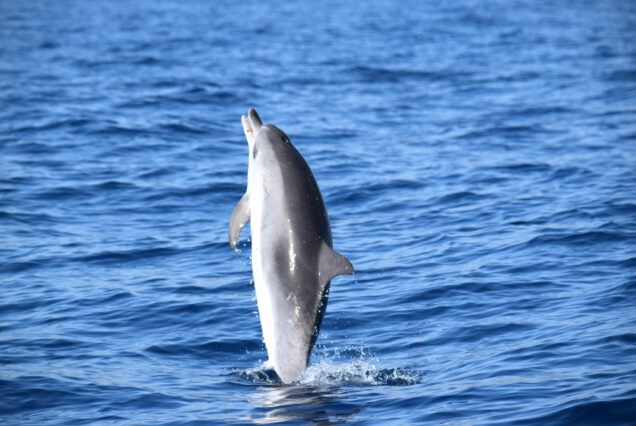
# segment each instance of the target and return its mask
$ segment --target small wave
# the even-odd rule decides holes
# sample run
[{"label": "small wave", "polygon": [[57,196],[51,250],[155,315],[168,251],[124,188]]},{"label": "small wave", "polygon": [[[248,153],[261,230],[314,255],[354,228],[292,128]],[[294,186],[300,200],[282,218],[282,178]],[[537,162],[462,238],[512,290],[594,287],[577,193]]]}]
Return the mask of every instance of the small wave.
[{"label": "small wave", "polygon": [[0,406],[0,411],[4,414],[12,414],[29,411],[41,410],[56,407],[62,402],[66,407],[77,404],[87,404],[94,402],[94,398],[87,392],[84,392],[60,380],[56,380],[38,376],[28,376],[13,380],[4,380],[0,381],[0,391],[2,391],[3,397]]},{"label": "small wave", "polygon": [[333,191],[333,193],[328,193],[329,200],[335,204],[367,201],[374,198],[377,198],[389,191],[406,190],[413,190],[421,188],[423,185],[422,183],[414,180],[400,179],[395,179],[375,184],[365,185],[353,191]]},{"label": "small wave", "polygon": [[154,65],[161,64],[166,62],[159,58],[157,58],[153,56],[146,56],[137,59],[133,61],[133,64],[140,65]]},{"label": "small wave", "polygon": [[[252,339],[238,339],[234,340],[213,341],[204,343],[197,343],[187,342],[156,344],[146,348],[146,352],[158,355],[169,356],[176,356],[180,357],[186,355],[209,359],[217,355],[222,354],[235,357],[239,354],[260,349],[261,343]],[[250,381],[262,383],[269,381],[265,379],[268,374],[267,369],[262,369],[258,370],[248,370],[236,373],[240,376]],[[275,373],[271,370],[275,379],[280,383],[280,381]],[[191,305],[183,308],[187,311],[191,310]],[[212,307],[208,306],[205,308],[209,311]]]},{"label": "small wave", "polygon": [[192,126],[180,123],[172,123],[168,124],[161,125],[161,129],[168,132],[182,133],[193,134],[206,134],[205,130],[200,129]]},{"label": "small wave", "polygon": [[450,204],[459,203],[474,202],[479,200],[483,198],[483,196],[470,191],[462,191],[450,194],[441,197],[437,200],[436,204]]},{"label": "small wave", "polygon": [[146,179],[157,178],[169,175],[175,172],[175,167],[158,167],[150,170],[139,173],[137,176],[140,179]]},{"label": "small wave", "polygon": [[606,81],[619,82],[633,82],[636,78],[636,69],[628,69],[626,70],[617,70],[609,73],[606,77]]},{"label": "small wave", "polygon": [[40,44],[38,47],[44,49],[50,49],[60,47],[60,43],[57,42],[52,40],[46,40],[41,43]]},{"label": "small wave", "polygon": [[580,167],[562,167],[555,170],[547,180],[547,181],[558,180],[564,180],[574,178],[588,177],[592,174],[588,169]]},{"label": "small wave", "polygon": [[136,99],[131,101],[127,101],[123,106],[134,107],[167,104],[165,105],[175,104],[194,105],[198,104],[203,105],[213,105],[217,104],[222,105],[230,104],[237,99],[236,95],[230,91],[216,90],[211,90],[201,87],[195,87],[174,93],[161,95],[142,99]]},{"label": "small wave", "polygon": [[621,261],[617,263],[617,265],[626,268],[632,268],[636,269],[636,257],[632,257]]},{"label": "small wave", "polygon": [[56,217],[49,214],[41,213],[14,212],[4,211],[0,210],[0,219],[8,221],[13,221],[17,223],[32,224],[50,224],[58,222],[60,219]]},{"label": "small wave", "polygon": [[589,232],[561,234],[546,234],[535,237],[526,244],[531,245],[541,245],[545,244],[568,245],[574,245],[578,246],[582,244],[590,245],[602,243],[625,241],[629,237],[621,232],[588,231]]},{"label": "small wave", "polygon": [[85,198],[92,196],[90,193],[82,189],[68,186],[61,186],[54,188],[48,189],[38,193],[36,196],[38,200],[56,200],[56,201],[72,199]]},{"label": "small wave", "polygon": [[217,183],[201,185],[193,188],[177,187],[173,187],[165,188],[164,191],[152,193],[143,199],[149,201],[161,200],[164,201],[171,198],[188,198],[206,196],[212,194],[239,194],[244,191],[244,186],[242,183],[221,182]]},{"label": "small wave", "polygon": [[[13,148],[15,151],[30,154],[53,154],[57,152],[58,148],[50,145],[38,142],[33,142],[27,141],[25,142],[18,142]],[[38,130],[40,129],[31,128],[27,130]]]},{"label": "small wave", "polygon": [[514,173],[519,173],[523,174],[532,172],[543,173],[547,172],[551,169],[550,165],[543,163],[519,163],[517,164],[512,164],[493,167],[491,168],[494,170],[509,172]]},{"label": "small wave", "polygon": [[138,189],[139,187],[133,183],[117,181],[110,180],[99,184],[97,184],[92,187],[94,190],[105,191],[117,191],[134,189]]},{"label": "small wave", "polygon": [[577,111],[569,107],[561,106],[557,106],[548,105],[544,106],[519,107],[519,108],[506,111],[505,116],[514,116],[526,118],[531,116],[544,117],[548,115],[566,114],[575,112]]},{"label": "small wave", "polygon": [[511,138],[522,139],[526,137],[533,136],[539,133],[545,134],[550,132],[549,130],[537,125],[532,126],[514,125],[508,126],[494,126],[482,129],[471,130],[456,136],[457,139],[477,139],[489,137],[500,137],[506,139]]},{"label": "small wave", "polygon": [[[47,122],[42,124],[32,124],[14,129],[14,132],[20,133],[23,132],[40,132],[48,130],[52,130],[67,127],[73,129],[80,128],[92,123],[91,120],[86,119],[66,118]],[[47,152],[52,149],[48,145],[45,150],[40,152]],[[30,151],[33,152],[37,152],[39,151]]]},{"label": "small wave", "polygon": [[28,261],[24,262],[14,262],[0,263],[0,274],[13,274],[21,272],[35,268],[39,266],[38,262],[32,261]]},{"label": "small wave", "polygon": [[540,418],[524,419],[521,423],[525,424],[529,423],[544,424],[616,424],[633,424],[636,404],[636,398],[623,398],[611,400],[602,400],[579,402]]},{"label": "small wave", "polygon": [[147,129],[134,128],[121,125],[108,125],[88,132],[88,133],[93,135],[108,136],[128,136],[143,135],[147,135],[153,133]]},{"label": "small wave", "polygon": [[141,143],[135,142],[134,144],[124,145],[116,147],[113,149],[104,153],[104,156],[118,158],[128,156],[133,154],[149,152],[153,151],[158,152],[172,148],[172,145],[165,143]]},{"label": "small wave", "polygon": [[397,82],[405,80],[422,80],[435,81],[444,80],[453,81],[461,77],[469,77],[473,73],[465,72],[453,72],[448,70],[444,71],[426,71],[414,69],[392,69],[379,67],[355,66],[346,71],[359,75],[363,81],[377,83],[378,81]]},{"label": "small wave", "polygon": [[597,340],[596,344],[609,344],[624,345],[629,347],[632,346],[636,346],[636,333],[631,333],[627,333],[619,334],[615,335],[605,336]]},{"label": "small wave", "polygon": [[125,250],[119,251],[105,251],[98,253],[77,257],[73,260],[84,262],[102,264],[109,264],[127,262],[159,257],[168,257],[180,253],[181,250],[171,247],[158,247],[154,248]]}]

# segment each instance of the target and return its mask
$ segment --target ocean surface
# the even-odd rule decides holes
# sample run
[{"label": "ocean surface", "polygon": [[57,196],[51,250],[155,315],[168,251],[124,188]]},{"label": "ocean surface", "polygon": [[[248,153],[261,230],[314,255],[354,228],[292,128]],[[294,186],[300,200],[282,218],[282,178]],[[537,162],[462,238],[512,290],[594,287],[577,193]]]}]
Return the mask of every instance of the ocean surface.
[{"label": "ocean surface", "polygon": [[[84,424],[350,423],[357,424],[636,424],[636,4],[632,1],[371,1],[367,2],[45,1],[0,1],[0,423],[9,425]],[[313,169],[330,215],[335,249],[347,256],[356,268],[355,276],[334,278],[322,330],[308,368],[297,385],[284,386],[266,363],[252,279],[249,226],[243,231],[237,253],[230,249],[227,234],[230,214],[246,188],[248,149],[239,118],[251,107],[285,131]]]}]

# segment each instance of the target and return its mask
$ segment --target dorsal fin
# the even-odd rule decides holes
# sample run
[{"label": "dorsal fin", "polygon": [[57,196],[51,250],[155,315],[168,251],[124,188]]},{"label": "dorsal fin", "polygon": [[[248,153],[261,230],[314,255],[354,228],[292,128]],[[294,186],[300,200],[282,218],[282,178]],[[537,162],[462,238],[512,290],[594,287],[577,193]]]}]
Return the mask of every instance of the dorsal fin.
[{"label": "dorsal fin", "polygon": [[320,282],[324,285],[334,277],[340,275],[351,275],[354,273],[354,269],[350,261],[345,257],[334,250],[325,243],[323,243],[320,253],[319,270]]},{"label": "dorsal fin", "polygon": [[234,250],[241,230],[250,219],[251,213],[248,193],[246,192],[235,207],[231,216],[229,227],[229,240],[231,248]]}]

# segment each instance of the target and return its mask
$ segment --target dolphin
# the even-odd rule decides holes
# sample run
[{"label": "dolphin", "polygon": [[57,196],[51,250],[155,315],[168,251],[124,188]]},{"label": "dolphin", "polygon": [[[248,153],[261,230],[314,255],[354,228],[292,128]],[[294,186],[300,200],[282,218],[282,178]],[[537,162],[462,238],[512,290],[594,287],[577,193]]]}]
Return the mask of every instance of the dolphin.
[{"label": "dolphin", "polygon": [[326,308],[331,278],[338,275],[353,274],[354,270],[350,261],[332,249],[332,237],[329,219],[319,188],[308,165],[286,134],[274,125],[263,123],[254,109],[250,109],[247,116],[242,116],[242,124],[249,147],[249,161],[247,190],[234,209],[229,223],[229,240],[231,248],[235,249],[242,228],[250,221],[252,240],[252,265],[257,302],[264,341],[270,363],[284,384],[295,382],[307,366]]}]

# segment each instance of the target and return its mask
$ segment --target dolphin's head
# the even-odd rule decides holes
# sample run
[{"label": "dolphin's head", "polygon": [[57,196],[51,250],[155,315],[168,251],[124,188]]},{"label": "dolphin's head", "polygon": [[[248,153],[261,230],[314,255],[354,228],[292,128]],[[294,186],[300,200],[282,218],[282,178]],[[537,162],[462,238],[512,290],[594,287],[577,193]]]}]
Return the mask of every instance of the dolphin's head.
[{"label": "dolphin's head", "polygon": [[249,146],[251,151],[252,151],[256,135],[259,129],[262,125],[262,122],[256,111],[251,107],[247,116],[243,115],[242,118],[242,123],[245,135]]}]

